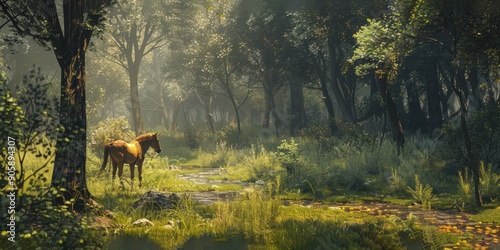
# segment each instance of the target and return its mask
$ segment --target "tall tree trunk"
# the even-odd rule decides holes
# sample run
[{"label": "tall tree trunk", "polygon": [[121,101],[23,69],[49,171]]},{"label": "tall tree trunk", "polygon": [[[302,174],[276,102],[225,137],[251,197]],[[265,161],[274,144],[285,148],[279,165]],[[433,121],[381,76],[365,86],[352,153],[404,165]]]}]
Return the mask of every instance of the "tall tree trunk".
[{"label": "tall tree trunk", "polygon": [[291,136],[295,136],[295,132],[297,129],[301,129],[305,127],[307,122],[307,117],[305,109],[304,99],[303,88],[298,77],[296,76],[292,76],[292,81],[290,85],[290,99],[291,103],[290,110],[291,116],[290,123],[289,127]]},{"label": "tall tree trunk", "polygon": [[229,98],[233,107],[235,113],[237,125],[237,128],[238,134],[241,134],[241,121],[240,117],[239,108],[234,97],[232,93],[227,93],[229,94]]},{"label": "tall tree trunk", "polygon": [[393,139],[397,143],[398,155],[403,148],[405,141],[404,135],[404,131],[398,114],[396,105],[393,99],[391,94],[388,89],[388,77],[386,73],[382,73],[377,76],[377,81],[379,90],[385,104],[386,111],[388,114],[390,120]]},{"label": "tall tree trunk", "polygon": [[335,100],[339,107],[342,112],[341,117],[346,118],[350,122],[355,122],[353,108],[349,91],[344,78],[341,72],[339,61],[337,53],[337,46],[335,45],[334,38],[329,37],[328,42],[329,57],[330,83],[332,89],[335,96]]},{"label": "tall tree trunk", "polygon": [[338,130],[338,128],[335,121],[335,113],[332,100],[328,91],[326,80],[326,77],[322,77],[321,79],[320,77],[320,82],[323,100],[327,109],[328,115],[328,123],[330,131],[330,133],[332,136],[336,134]]},{"label": "tall tree trunk", "polygon": [[171,126],[170,127],[172,131],[176,131],[177,130],[178,118],[180,110],[181,104],[182,106],[183,101],[179,101],[175,106],[173,111],[172,118]]},{"label": "tall tree trunk", "polygon": [[429,129],[428,127],[430,136],[433,130],[441,128],[443,119],[440,103],[441,103],[440,98],[440,87],[438,77],[437,65],[434,63],[428,67],[429,70],[426,75],[426,84],[427,100],[429,123],[428,122]]},{"label": "tall tree trunk", "polygon": [[212,134],[215,134],[215,130],[213,112],[213,95],[210,93],[206,95],[205,106],[206,117],[207,123],[209,129]]},{"label": "tall tree trunk", "polygon": [[408,119],[408,125],[407,129],[415,131],[419,129],[424,130],[424,132],[427,132],[426,119],[425,115],[420,104],[420,98],[419,100],[420,95],[418,92],[417,86],[414,81],[410,79],[411,80],[405,81],[405,83],[408,99],[408,108],[409,112]]},{"label": "tall tree trunk", "polygon": [[160,104],[162,111],[162,115],[163,123],[165,127],[165,128],[169,128],[169,120],[168,113],[164,99],[163,90],[161,84],[158,85],[160,85],[159,92],[160,98]]},{"label": "tall tree trunk", "polygon": [[311,55],[311,59],[313,63],[320,82],[320,89],[322,93],[323,101],[327,109],[328,115],[328,125],[332,136],[336,134],[338,130],[335,120],[335,113],[332,100],[328,90],[327,79],[327,68],[326,61],[323,56],[320,50],[317,58]]},{"label": "tall tree trunk", "polygon": [[466,152],[470,162],[474,185],[474,190],[476,205],[480,207],[483,205],[481,194],[480,183],[480,175],[479,170],[480,166],[480,162],[474,151],[472,147],[472,143],[468,129],[466,119],[468,111],[467,106],[467,100],[463,86],[467,86],[467,83],[461,81],[465,81],[465,68],[459,66],[455,66],[457,75],[455,79],[454,90],[459,99],[460,109],[460,123],[463,137],[466,148]]},{"label": "tall tree trunk", "polygon": [[264,89],[265,106],[263,123],[262,127],[265,128],[269,128],[270,126],[270,122],[272,110],[274,108],[273,105],[274,101],[273,100],[273,96],[272,89],[268,89],[270,88],[266,85],[265,84]]},{"label": "tall tree trunk", "polygon": [[140,105],[138,87],[138,73],[139,69],[138,65],[137,67],[131,67],[129,71],[130,83],[131,110],[134,126],[134,128],[136,136],[143,134],[144,134],[145,130],[144,129],[144,124]]},{"label": "tall tree trunk", "polygon": [[86,183],[86,114],[85,91],[85,54],[92,32],[81,28],[81,23],[83,19],[82,2],[76,2],[70,1],[63,4],[65,21],[64,34],[64,48],[56,48],[55,52],[61,68],[61,82],[60,123],[63,129],[59,132],[56,144],[57,150],[55,156],[55,160],[51,183],[56,189],[64,188],[62,200],[55,201],[61,204],[65,200],[75,199],[75,203],[74,208],[78,210],[84,209],[86,203],[91,196]]}]

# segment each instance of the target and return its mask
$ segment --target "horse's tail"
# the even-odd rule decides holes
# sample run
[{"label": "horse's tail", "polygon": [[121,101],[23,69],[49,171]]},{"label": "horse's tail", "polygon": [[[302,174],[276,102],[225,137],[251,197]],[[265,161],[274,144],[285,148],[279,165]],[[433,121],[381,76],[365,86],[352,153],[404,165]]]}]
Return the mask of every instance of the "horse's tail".
[{"label": "horse's tail", "polygon": [[109,152],[109,148],[108,145],[105,145],[104,150],[104,156],[103,163],[99,172],[99,175],[104,171],[107,164]]}]

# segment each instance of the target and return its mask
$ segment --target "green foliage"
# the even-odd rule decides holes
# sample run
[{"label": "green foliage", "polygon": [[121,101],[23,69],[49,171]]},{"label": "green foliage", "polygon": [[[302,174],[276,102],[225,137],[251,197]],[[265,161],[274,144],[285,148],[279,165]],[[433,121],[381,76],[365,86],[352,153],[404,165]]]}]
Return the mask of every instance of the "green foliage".
[{"label": "green foliage", "polygon": [[407,184],[404,178],[400,175],[398,170],[395,167],[391,172],[391,176],[389,181],[390,183],[389,189],[391,193],[396,194],[405,194],[407,191]]},{"label": "green foliage", "polygon": [[459,192],[460,200],[459,199],[460,205],[459,203],[461,209],[464,209],[466,205],[470,205],[473,201],[473,196],[472,179],[469,175],[469,170],[466,168],[463,172],[461,171],[458,172],[459,187],[458,192]]},{"label": "green foliage", "polygon": [[480,169],[479,168],[480,180],[480,185],[481,193],[483,197],[483,199],[490,201],[494,201],[498,198],[500,197],[500,175],[493,173],[491,164],[489,164],[486,168],[484,162],[481,162]]},{"label": "green foliage", "polygon": [[[22,108],[18,105],[16,99],[12,95],[5,80],[0,79],[0,116],[2,119],[2,126],[0,126],[0,138],[3,142],[7,142],[7,139],[9,136],[13,138],[20,138],[22,135],[22,126],[19,125],[26,122],[24,112]],[[0,155],[2,162],[6,162],[7,156],[7,143],[2,143],[0,146]],[[1,175],[5,174],[7,171],[2,171]]]},{"label": "green foliage", "polygon": [[[63,206],[53,206],[54,199],[58,198],[64,190],[57,190],[52,188],[48,189],[46,173],[38,173],[36,178],[31,180],[24,193],[19,195],[16,201],[16,215],[15,243],[5,242],[8,238],[3,236],[0,242],[3,246],[8,245],[15,249],[27,249],[40,247],[54,249],[71,249],[98,248],[102,247],[102,241],[99,234],[96,229],[90,226],[91,221],[86,218],[80,218],[74,215],[70,210],[72,203],[71,201],[66,202]],[[6,197],[9,191],[2,191],[0,194],[0,204],[7,208],[8,201]],[[2,214],[2,218],[8,218],[8,214]],[[7,235],[7,231],[2,231],[2,236]],[[7,219],[2,219],[2,221],[7,221]]]},{"label": "green foliage", "polygon": [[[491,165],[486,166],[482,161],[479,169],[480,179],[480,187],[482,198],[486,201],[495,201],[500,195],[500,176],[492,172]],[[473,180],[469,170],[466,167],[465,170],[458,172],[459,188],[459,192],[460,198],[459,202],[462,209],[466,207],[472,206],[475,202],[473,194]]]},{"label": "green foliage", "polygon": [[197,149],[201,144],[203,137],[204,132],[200,129],[195,127],[185,127],[183,130],[183,139],[185,143],[189,148],[193,149]]},{"label": "green foliage", "polygon": [[[0,112],[6,125],[0,129],[1,137],[7,142],[7,137],[12,137],[11,141],[15,142],[15,154],[10,156],[15,157],[16,187],[22,190],[23,186],[27,180],[43,169],[52,162],[55,151],[53,145],[59,130],[57,107],[58,103],[56,98],[52,97],[50,91],[51,84],[45,81],[40,68],[34,66],[23,78],[22,83],[18,84],[17,99],[13,98],[5,83],[1,83],[0,91],[1,93]],[[25,172],[26,162],[33,158],[31,156],[37,159],[29,163],[36,167],[34,171],[27,176]],[[7,162],[4,154],[8,152],[5,147],[7,143],[1,145],[2,153],[1,157]],[[7,171],[2,171],[0,175],[2,182],[5,182]]]},{"label": "green foliage", "polygon": [[[470,136],[473,150],[476,156],[478,156],[479,160],[487,164],[500,165],[500,107],[493,107],[487,109],[474,112],[468,117],[467,122],[468,129]],[[444,144],[440,152],[442,156],[449,164],[451,171],[456,173],[458,170],[462,170],[464,166],[472,167],[467,155],[462,131],[460,126],[454,126],[450,124],[443,129],[444,140]]]},{"label": "green foliage", "polygon": [[294,138],[291,138],[290,141],[286,140],[282,140],[281,144],[277,147],[276,157],[279,162],[281,162],[282,166],[286,168],[287,172],[287,173],[291,174],[294,172],[298,162],[299,156],[299,147],[298,143],[296,143]]},{"label": "green foliage", "polygon": [[420,182],[419,177],[418,175],[415,175],[415,190],[410,187],[408,187],[409,191],[417,202],[421,204],[422,208],[427,209],[431,209],[431,200],[433,199],[432,188],[429,184],[424,185]]},{"label": "green foliage", "polygon": [[105,144],[113,141],[118,140],[130,141],[134,139],[135,135],[128,121],[125,117],[121,116],[117,118],[109,118],[98,123],[95,128],[92,129],[91,136],[91,144],[93,149],[99,152],[103,150]]}]

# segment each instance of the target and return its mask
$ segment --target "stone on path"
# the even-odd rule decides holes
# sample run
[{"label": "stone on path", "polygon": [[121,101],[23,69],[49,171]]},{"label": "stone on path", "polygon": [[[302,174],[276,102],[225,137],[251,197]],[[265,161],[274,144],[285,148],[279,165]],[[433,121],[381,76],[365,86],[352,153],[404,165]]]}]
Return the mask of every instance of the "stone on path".
[{"label": "stone on path", "polygon": [[135,226],[154,226],[154,224],[152,222],[145,218],[142,218],[132,223]]},{"label": "stone on path", "polygon": [[131,206],[135,209],[143,207],[148,208],[171,209],[176,208],[180,198],[176,193],[165,193],[153,191],[148,191],[137,201]]}]

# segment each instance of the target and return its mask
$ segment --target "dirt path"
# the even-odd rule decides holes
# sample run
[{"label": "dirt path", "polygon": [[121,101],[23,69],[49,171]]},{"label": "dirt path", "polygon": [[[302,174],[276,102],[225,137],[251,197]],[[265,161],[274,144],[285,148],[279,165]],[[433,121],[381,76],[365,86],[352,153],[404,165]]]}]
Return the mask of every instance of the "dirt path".
[{"label": "dirt path", "polygon": [[[313,208],[323,206],[327,206],[331,209],[340,209],[347,212],[358,213],[358,212],[367,213],[374,216],[397,216],[405,221],[410,215],[415,217],[420,224],[436,226],[439,232],[458,234],[461,240],[460,244],[448,245],[444,249],[500,249],[500,225],[492,223],[483,223],[472,221],[470,218],[473,214],[452,210],[429,210],[423,209],[417,206],[402,206],[379,202],[372,202],[361,204],[353,204],[335,205],[319,203],[293,202],[286,201],[284,205],[299,205]],[[250,184],[239,181],[221,180],[210,180],[209,177],[213,176],[220,175],[219,169],[213,168],[204,168],[201,172],[179,175],[178,177],[182,179],[192,181],[199,184],[210,184],[214,185],[227,184],[237,184],[247,188]],[[190,193],[191,198],[203,204],[209,205],[216,201],[227,200],[232,200],[239,195],[239,191],[215,192],[204,192]]]},{"label": "dirt path", "polygon": [[[383,216],[385,217],[396,216],[404,220],[411,216],[415,217],[420,225],[429,225],[436,226],[439,232],[458,234],[461,241],[460,244],[453,244],[445,246],[445,249],[500,249],[500,225],[492,223],[483,223],[470,220],[472,214],[455,210],[429,210],[423,209],[418,206],[403,206],[379,202],[372,202],[361,204],[355,204],[333,205],[323,204],[319,202],[313,203],[302,203],[297,205],[315,208],[314,207],[328,206],[331,209],[340,209],[347,212],[358,213],[365,213],[379,217]],[[290,206],[294,203],[290,201]]]}]

